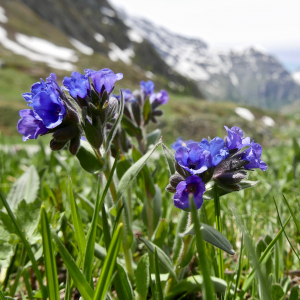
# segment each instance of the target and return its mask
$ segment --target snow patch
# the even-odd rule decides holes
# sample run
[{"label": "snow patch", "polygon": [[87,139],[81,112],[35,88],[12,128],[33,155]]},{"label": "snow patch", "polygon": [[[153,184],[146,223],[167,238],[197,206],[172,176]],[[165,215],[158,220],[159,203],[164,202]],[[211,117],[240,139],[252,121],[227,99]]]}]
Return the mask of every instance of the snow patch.
[{"label": "snow patch", "polygon": [[6,30],[0,26],[0,43],[7,49],[13,52],[18,55],[24,56],[33,61],[41,62],[45,63],[50,67],[57,69],[65,70],[67,71],[71,71],[75,70],[76,66],[69,62],[63,62],[58,60],[54,57],[52,56],[48,56],[44,54],[34,53],[36,52],[31,51],[15,42],[9,39],[8,39]]},{"label": "snow patch", "polygon": [[108,54],[109,58],[113,61],[117,61],[119,60],[123,61],[126,65],[130,65],[132,61],[131,62],[131,57],[133,57],[135,56],[135,52],[131,49],[130,48],[122,50],[117,45],[113,43],[109,43],[109,48],[112,50],[108,52]]},{"label": "snow patch", "polygon": [[5,14],[5,12],[4,8],[0,6],[0,22],[5,23],[7,23],[8,19]]},{"label": "snow patch", "polygon": [[141,43],[143,42],[143,37],[136,32],[137,31],[132,30],[128,30],[127,33],[127,34],[129,38],[132,42]]},{"label": "snow patch", "polygon": [[89,47],[77,40],[73,38],[70,38],[69,40],[72,45],[78,50],[82,53],[86,55],[91,55],[95,52],[94,51],[93,49]]},{"label": "snow patch", "polygon": [[238,86],[239,82],[239,81],[235,73],[230,73],[230,76],[229,74],[231,82],[234,86]]},{"label": "snow patch", "polygon": [[109,17],[115,17],[116,15],[116,14],[113,10],[106,7],[101,7],[100,9],[101,13]]},{"label": "snow patch", "polygon": [[94,36],[95,40],[100,43],[104,42],[105,41],[105,37],[99,33],[95,33]]},{"label": "snow patch", "polygon": [[56,46],[56,45],[46,40],[36,37],[28,36],[20,33],[16,33],[15,35],[16,41],[20,44],[33,51],[60,59],[73,62],[77,62],[78,61],[78,57],[76,55],[74,50],[68,48]]},{"label": "snow patch", "polygon": [[297,84],[300,84],[300,71],[299,71],[292,73],[292,77]]},{"label": "snow patch", "polygon": [[271,117],[267,116],[263,116],[262,119],[263,123],[267,126],[270,126],[271,127],[275,125],[275,122]]},{"label": "snow patch", "polygon": [[254,121],[255,119],[255,117],[252,112],[248,109],[240,107],[236,107],[235,109],[235,113],[239,115],[241,117],[247,120],[248,121]]},{"label": "snow patch", "polygon": [[149,78],[149,79],[153,79],[157,76],[154,74],[150,71],[146,71],[145,74],[145,76]]}]

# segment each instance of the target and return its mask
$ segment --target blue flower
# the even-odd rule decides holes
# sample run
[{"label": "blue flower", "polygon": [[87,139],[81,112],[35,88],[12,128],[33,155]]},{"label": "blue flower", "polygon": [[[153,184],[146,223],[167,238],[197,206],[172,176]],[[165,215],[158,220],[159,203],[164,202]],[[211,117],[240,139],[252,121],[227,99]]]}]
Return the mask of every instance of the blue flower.
[{"label": "blue flower", "polygon": [[70,94],[73,98],[75,98],[79,97],[84,99],[89,93],[90,89],[90,83],[88,77],[79,73],[79,72],[76,71],[71,74],[71,78],[67,77],[66,76],[63,80],[63,84],[68,90]]},{"label": "blue flower", "polygon": [[95,88],[98,93],[102,93],[102,90],[104,86],[104,90],[109,94],[111,93],[114,87],[116,81],[120,80],[124,77],[122,73],[118,73],[116,74],[111,70],[107,68],[105,68],[98,71],[96,71],[89,69],[85,69],[85,73],[87,77],[91,78]]},{"label": "blue flower", "polygon": [[[121,89],[123,93],[123,95],[125,102],[135,102],[136,100],[133,94],[130,89]],[[120,95],[111,95],[120,101],[121,97]]]},{"label": "blue flower", "polygon": [[33,110],[21,110],[20,112],[21,120],[19,120],[17,128],[20,133],[24,135],[23,140],[32,139],[36,139],[38,135],[47,133],[48,129],[52,129],[61,124],[63,119],[66,114],[66,108],[64,103],[59,96],[63,93],[57,83],[55,74],[51,73],[46,82],[42,80],[32,85],[31,93],[24,93],[23,97],[29,105],[33,107]]},{"label": "blue flower", "polygon": [[219,137],[215,137],[210,143],[207,139],[202,139],[202,140],[199,145],[203,148],[211,153],[213,159],[212,160],[212,164],[213,166],[217,166],[220,162],[229,156],[229,152],[227,148],[226,149],[224,140]]},{"label": "blue flower", "polygon": [[179,138],[177,138],[176,142],[174,142],[171,146],[172,149],[176,151],[179,147],[183,146],[186,147],[189,143],[193,143],[196,142],[192,140],[184,141],[183,140],[180,136]]},{"label": "blue flower", "polygon": [[194,197],[195,204],[197,209],[198,209],[202,206],[203,202],[203,195],[206,189],[205,190],[205,185],[201,178],[195,175],[193,175],[186,178],[185,181],[181,181],[177,186],[176,188],[176,192],[173,197],[174,201],[174,205],[178,208],[182,209],[186,209],[189,208],[189,196],[191,193]]},{"label": "blue flower", "polygon": [[154,82],[149,80],[150,81],[144,82],[146,81],[141,81],[140,83],[140,87],[143,92],[145,96],[145,97],[149,96],[154,93]]},{"label": "blue flower", "polygon": [[34,112],[30,109],[20,110],[20,115],[21,119],[18,121],[17,128],[19,132],[19,133],[23,135],[23,141],[25,141],[29,139],[36,139],[39,135],[44,134],[48,132],[48,129],[44,126],[43,122],[35,118]]},{"label": "blue flower", "polygon": [[250,139],[249,137],[243,138],[243,132],[240,128],[235,126],[230,129],[226,126],[224,126],[228,134],[228,136],[226,139],[226,147],[230,150],[235,149],[239,150],[246,146],[250,146]]},{"label": "blue flower", "polygon": [[184,169],[193,175],[202,173],[212,166],[212,156],[210,152],[200,147],[198,143],[190,143],[186,147],[182,147],[182,146],[178,148],[175,154],[175,158],[179,165]]},{"label": "blue flower", "polygon": [[166,90],[162,90],[158,93],[153,93],[151,94],[149,99],[150,103],[153,106],[158,107],[159,105],[163,105],[167,103],[169,99],[168,92]]},{"label": "blue flower", "polygon": [[250,162],[243,168],[248,169],[252,169],[259,168],[263,171],[267,170],[267,166],[265,162],[261,160],[262,148],[262,147],[260,144],[252,142],[250,147],[246,150],[243,153],[241,159]]}]

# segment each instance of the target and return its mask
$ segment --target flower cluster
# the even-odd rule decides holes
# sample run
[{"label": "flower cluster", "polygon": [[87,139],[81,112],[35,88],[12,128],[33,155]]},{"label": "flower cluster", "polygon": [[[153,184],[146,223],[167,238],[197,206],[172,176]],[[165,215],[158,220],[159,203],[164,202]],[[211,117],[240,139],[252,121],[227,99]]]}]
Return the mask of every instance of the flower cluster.
[{"label": "flower cluster", "polygon": [[[183,141],[181,137],[171,146],[175,151],[175,161],[176,173],[171,176],[166,190],[174,194],[174,203],[176,207],[183,209],[189,209],[189,193],[194,196],[195,203],[197,208],[201,208],[203,201],[203,195],[206,190],[204,185],[213,179],[222,189],[229,191],[241,190],[239,183],[243,180],[247,178],[247,171],[258,168],[264,171],[267,169],[266,163],[261,160],[262,149],[261,145],[250,141],[250,137],[243,137],[243,132],[240,128],[236,127],[229,128],[225,126],[228,136],[224,141],[221,137],[217,137],[210,141],[204,138],[201,142],[187,141]],[[242,149],[247,147],[247,150]]]},{"label": "flower cluster", "polygon": [[[77,72],[73,72],[70,77],[64,77],[63,82],[64,87],[60,88],[58,84],[56,75],[52,73],[46,80],[33,84],[30,93],[24,93],[23,97],[28,104],[32,109],[21,110],[20,113],[21,118],[18,123],[17,128],[19,132],[23,135],[23,140],[36,139],[39,135],[43,135],[49,133],[53,133],[53,138],[50,143],[51,150],[60,150],[68,144],[70,152],[74,155],[77,153],[80,146],[80,138],[84,134],[93,147],[99,148],[103,141],[104,132],[107,128],[107,124],[116,118],[118,106],[118,100],[108,95],[113,91],[115,82],[124,76],[120,73],[116,74],[111,70],[106,68],[98,71],[86,69],[84,75]],[[63,92],[68,90],[70,98]]]}]

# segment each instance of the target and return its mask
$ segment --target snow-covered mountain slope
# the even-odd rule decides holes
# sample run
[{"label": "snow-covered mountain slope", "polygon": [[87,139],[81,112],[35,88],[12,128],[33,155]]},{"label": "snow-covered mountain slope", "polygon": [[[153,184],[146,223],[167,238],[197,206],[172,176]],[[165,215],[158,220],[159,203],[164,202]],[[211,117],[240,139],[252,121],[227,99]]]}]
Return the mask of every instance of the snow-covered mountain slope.
[{"label": "snow-covered mountain slope", "polygon": [[293,73],[292,72],[292,76],[294,80],[295,81],[300,85],[300,70],[297,71]]},{"label": "snow-covered mountain slope", "polygon": [[132,28],[136,36],[148,40],[154,47],[159,54],[173,70],[187,77],[196,81],[200,89],[208,99],[217,100],[231,100],[236,102],[245,103],[262,107],[275,108],[279,108],[300,98],[300,85],[296,83],[294,79],[283,67],[277,59],[260,46],[247,47],[224,52],[211,47],[201,40],[188,38],[173,33],[146,20],[126,15],[124,12],[119,12],[124,20],[126,25]]}]

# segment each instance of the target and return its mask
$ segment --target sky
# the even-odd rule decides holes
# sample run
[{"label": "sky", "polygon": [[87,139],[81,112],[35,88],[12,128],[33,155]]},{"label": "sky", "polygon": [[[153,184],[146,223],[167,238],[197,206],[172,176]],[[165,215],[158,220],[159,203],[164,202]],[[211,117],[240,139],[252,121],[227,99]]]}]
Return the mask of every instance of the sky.
[{"label": "sky", "polygon": [[300,0],[205,0],[108,0],[112,5],[124,9],[128,14],[136,16],[141,16],[176,33],[189,37],[200,38],[212,46],[224,49],[229,49],[247,45],[261,45],[278,58],[289,71],[294,71],[300,69]]}]

